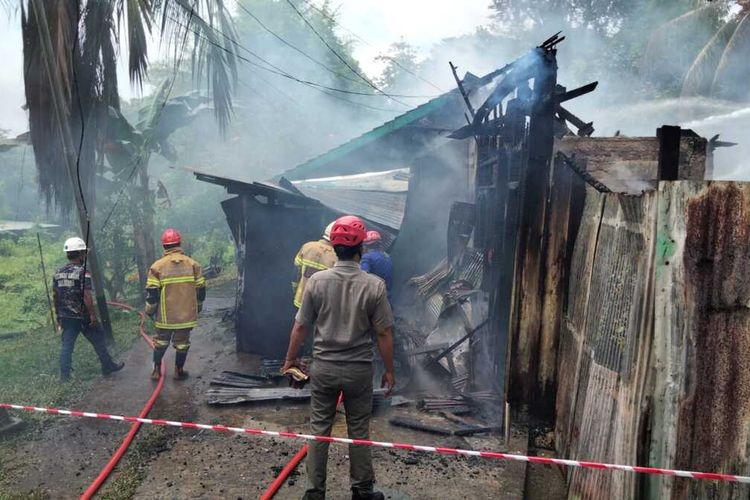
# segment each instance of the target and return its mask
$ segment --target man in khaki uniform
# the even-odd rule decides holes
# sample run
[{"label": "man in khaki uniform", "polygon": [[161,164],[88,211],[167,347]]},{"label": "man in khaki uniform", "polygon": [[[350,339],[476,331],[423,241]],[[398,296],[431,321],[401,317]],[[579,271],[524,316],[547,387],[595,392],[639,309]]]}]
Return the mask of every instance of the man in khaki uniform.
[{"label": "man in khaki uniform", "polygon": [[299,280],[292,284],[295,290],[294,301],[295,307],[299,308],[301,304],[302,298],[307,280],[314,274],[320,271],[331,268],[336,263],[336,256],[330,241],[330,237],[331,229],[334,223],[332,221],[325,229],[321,240],[306,242],[298,252],[295,258],[294,263],[299,272]]},{"label": "man in khaki uniform", "polygon": [[161,361],[171,341],[176,350],[175,379],[186,379],[188,375],[184,367],[190,345],[190,332],[197,324],[197,317],[205,297],[205,280],[202,276],[201,266],[197,262],[185,255],[180,247],[181,239],[179,232],[170,228],[163,233],[161,239],[164,249],[164,256],[150,267],[146,287],[146,313],[154,319],[157,332],[153,342],[155,346],[153,356],[154,365],[151,378],[157,381],[160,377]]},{"label": "man in khaki uniform", "polygon": [[[310,373],[311,395],[311,433],[318,435],[330,436],[335,417],[338,396],[342,392],[349,439],[369,439],[369,424],[372,408],[373,373],[372,352],[373,336],[383,359],[386,371],[381,384],[390,391],[395,385],[392,330],[393,319],[385,284],[380,278],[363,272],[359,266],[366,227],[358,217],[345,216],[335,222],[331,231],[331,242],[338,258],[333,268],[316,273],[308,280],[292,332],[283,372],[294,366],[299,366],[296,358],[307,333],[307,325],[314,325],[313,362]],[[373,491],[374,475],[369,446],[349,445],[352,499],[384,499],[383,493]],[[329,442],[312,441],[309,445],[307,468],[309,486],[303,498],[310,500],[324,499],[326,492],[327,463]]]}]

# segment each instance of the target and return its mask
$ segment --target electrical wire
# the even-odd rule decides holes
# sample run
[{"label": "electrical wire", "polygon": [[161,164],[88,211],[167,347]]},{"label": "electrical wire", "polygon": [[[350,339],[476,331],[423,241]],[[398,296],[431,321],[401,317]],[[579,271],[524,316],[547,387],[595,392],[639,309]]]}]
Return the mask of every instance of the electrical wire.
[{"label": "electrical wire", "polygon": [[359,72],[342,56],[328,42],[305,17],[297,8],[291,0],[285,0],[290,6],[324,45],[353,73],[362,79],[362,80],[376,91],[390,98],[396,102],[404,106],[408,107],[410,106],[398,100],[394,97],[385,92],[371,82]]},{"label": "electrical wire", "polygon": [[[393,113],[393,109],[380,108],[349,100],[335,94],[334,92],[348,94],[381,97],[376,94],[351,91],[327,86],[314,82],[302,79],[290,74],[284,70],[233,39],[216,28],[212,28],[218,34],[226,38],[236,46],[271,67],[266,67],[239,54],[235,54],[238,60],[265,71],[281,76],[319,91],[334,98],[353,105],[372,110]],[[231,52],[227,48],[209,39],[196,30],[192,29],[193,33],[204,41],[226,52]],[[176,24],[181,25],[177,19],[169,18]]]},{"label": "electrical wire", "polygon": [[[335,25],[349,33],[365,44],[373,48],[377,48],[376,46],[369,42],[352,30],[344,26],[334,17],[325,11],[316,6],[311,1],[307,0],[306,2],[310,8],[316,11]],[[404,71],[414,77],[431,86],[442,93],[446,92],[445,90],[398,62],[395,58],[387,57],[391,62]]]},{"label": "electrical wire", "polygon": [[[81,306],[81,311],[86,310],[85,302],[86,290],[86,282],[88,259],[88,250],[90,246],[90,219],[82,185],[80,170],[80,162],[84,140],[85,132],[85,120],[76,68],[81,19],[81,8],[80,4],[76,3],[76,28],[74,34],[74,42],[71,48],[71,67],[76,101],[81,123],[81,128],[79,142],[76,154],[76,179],[86,224],[84,238],[86,253],[84,254],[82,270],[80,282]],[[107,322],[104,330],[111,334],[111,328]],[[104,294],[104,290],[97,290],[101,293]],[[107,316],[103,315],[102,322]],[[106,308],[106,304],[99,307]],[[65,143],[64,149],[68,145]],[[88,313],[92,314],[93,310]]]},{"label": "electrical wire", "polygon": [[[212,27],[213,31],[233,44],[268,66],[266,67],[245,58],[240,55],[234,54],[240,60],[263,70],[286,78],[308,86],[312,86],[332,92],[361,96],[372,97],[391,97],[391,95],[386,95],[369,92],[364,92],[338,88],[322,84],[295,76],[247,47],[223,32],[217,28]],[[226,52],[232,52],[225,47],[211,40],[196,30],[192,32],[202,40]],[[395,97],[410,98],[433,98],[437,96],[421,95],[394,95]],[[176,18],[170,18],[171,22],[184,27]]]},{"label": "electrical wire", "polygon": [[[324,63],[316,59],[284,38],[280,35],[272,30],[253,13],[238,0],[236,0],[237,5],[254,20],[266,31],[285,45],[296,51],[311,61],[315,63],[336,76],[361,85],[364,84],[360,79],[354,79],[331,68]],[[389,97],[412,98],[434,98],[434,95],[416,95],[388,94]],[[337,89],[335,91],[351,93],[358,95],[376,96],[383,97],[383,94],[348,91]],[[328,87],[329,91],[335,89]]]},{"label": "electrical wire", "polygon": [[285,45],[294,50],[321,67],[335,75],[350,81],[360,84],[363,84],[360,80],[352,78],[331,68],[324,63],[316,59],[284,38],[280,35],[272,30],[264,23],[251,11],[238,0],[236,0],[236,3],[242,11],[243,11],[253,19],[266,31]]}]

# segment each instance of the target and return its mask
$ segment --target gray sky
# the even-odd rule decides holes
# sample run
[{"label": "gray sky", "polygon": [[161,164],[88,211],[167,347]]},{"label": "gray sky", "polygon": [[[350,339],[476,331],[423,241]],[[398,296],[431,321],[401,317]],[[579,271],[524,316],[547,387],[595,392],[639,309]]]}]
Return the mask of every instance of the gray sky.
[{"label": "gray sky", "polygon": [[[333,5],[338,5],[339,23],[368,41],[370,45],[358,42],[354,54],[367,74],[375,77],[382,69],[374,59],[378,54],[385,52],[391,43],[403,39],[418,48],[420,54],[426,55],[431,45],[445,38],[473,32],[477,26],[486,24],[489,14],[489,0],[462,0],[458,1],[428,0],[340,0]],[[3,65],[0,75],[0,128],[9,129],[14,133],[21,133],[27,129],[27,116],[21,108],[24,102],[22,51],[19,15],[8,16],[0,10],[0,59]],[[121,79],[120,90],[124,98],[132,96],[127,79]]]}]

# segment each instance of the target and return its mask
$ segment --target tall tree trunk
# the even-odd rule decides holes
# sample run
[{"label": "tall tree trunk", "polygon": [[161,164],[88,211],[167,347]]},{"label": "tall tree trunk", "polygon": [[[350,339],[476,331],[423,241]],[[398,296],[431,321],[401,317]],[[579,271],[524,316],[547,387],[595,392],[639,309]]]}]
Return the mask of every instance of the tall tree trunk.
[{"label": "tall tree trunk", "polygon": [[[32,0],[32,9],[37,25],[42,62],[42,67],[49,79],[50,97],[57,127],[60,133],[56,136],[62,138],[62,145],[63,157],[70,186],[75,200],[79,224],[82,236],[86,237],[90,227],[84,200],[76,182],[77,177],[75,148],[72,138],[69,121],[70,113],[63,90],[64,87],[56,64],[51,37],[43,0]],[[99,264],[92,235],[88,234],[88,251],[87,265],[91,270],[96,300],[100,315],[101,322],[108,340],[112,340],[112,332],[103,283],[102,269]]]},{"label": "tall tree trunk", "polygon": [[149,189],[149,178],[147,168],[148,157],[146,158],[139,177],[139,181],[137,201],[138,205],[137,212],[140,216],[134,220],[133,227],[136,249],[137,262],[139,277],[139,281],[142,289],[145,288],[149,268],[156,259],[156,255],[154,237],[154,211],[151,193]]}]

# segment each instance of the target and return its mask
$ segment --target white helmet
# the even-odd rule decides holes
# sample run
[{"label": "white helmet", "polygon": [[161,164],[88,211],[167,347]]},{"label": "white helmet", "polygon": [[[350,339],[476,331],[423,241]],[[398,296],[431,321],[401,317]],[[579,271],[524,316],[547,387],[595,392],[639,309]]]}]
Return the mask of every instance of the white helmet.
[{"label": "white helmet", "polygon": [[87,250],[86,243],[81,238],[77,237],[73,237],[66,240],[64,244],[64,252],[71,252]]},{"label": "white helmet", "polygon": [[334,220],[333,222],[329,223],[326,227],[323,234],[323,238],[327,241],[330,241],[330,236],[332,228],[335,222]]}]

